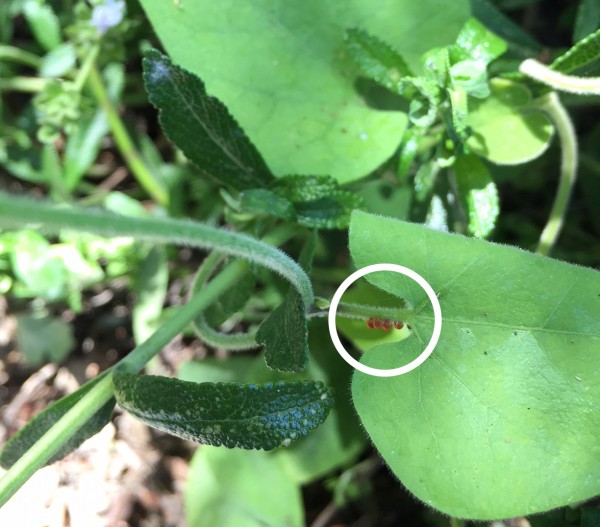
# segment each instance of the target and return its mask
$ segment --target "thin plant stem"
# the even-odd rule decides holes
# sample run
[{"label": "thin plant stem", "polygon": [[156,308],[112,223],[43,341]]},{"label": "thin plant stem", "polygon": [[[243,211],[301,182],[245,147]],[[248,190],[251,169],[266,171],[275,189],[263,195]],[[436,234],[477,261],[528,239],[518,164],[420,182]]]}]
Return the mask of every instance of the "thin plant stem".
[{"label": "thin plant stem", "polygon": [[38,93],[43,90],[48,82],[48,79],[35,77],[25,77],[17,76],[12,78],[0,79],[0,92],[5,91],[14,91],[26,93]]},{"label": "thin plant stem", "polygon": [[[89,419],[95,413],[113,396],[112,370],[59,419],[0,479],[0,506],[7,502],[18,489],[60,449]],[[191,322],[195,316],[218,298],[226,290],[239,281],[243,268],[239,265],[231,265],[227,267],[198,294],[194,297],[144,342],[135,348],[132,352],[111,368],[124,368],[129,372],[137,372]]]},{"label": "thin plant stem", "polygon": [[578,163],[578,150],[576,134],[573,125],[567,112],[560,102],[558,95],[554,92],[550,92],[540,101],[539,106],[550,118],[556,127],[561,147],[561,161],[559,185],[548,221],[541,234],[536,253],[547,255],[556,241],[561,231],[568,206],[570,197],[576,178]]},{"label": "thin plant stem", "polygon": [[582,95],[596,95],[600,94],[600,77],[581,77],[569,75],[553,70],[549,67],[533,59],[527,59],[521,63],[519,68],[520,72],[535,80],[553,88],[555,90]]},{"label": "thin plant stem", "polygon": [[246,235],[209,226],[199,222],[169,218],[137,218],[122,216],[95,209],[84,209],[53,204],[43,200],[36,200],[0,192],[0,226],[10,228],[29,226],[51,234],[58,234],[63,230],[88,232],[103,236],[114,237],[127,236],[143,241],[161,244],[173,243],[206,249],[215,249],[224,254],[241,258],[268,268],[283,276],[299,291],[307,310],[313,306],[314,298],[311,282],[304,270],[293,260],[277,248]]},{"label": "thin plant stem", "polygon": [[466,526],[466,522],[464,520],[457,518],[450,518],[450,527],[464,527]]},{"label": "thin plant stem", "polygon": [[95,45],[90,50],[78,71],[74,83],[74,87],[80,92],[89,76],[94,65],[95,61],[98,56],[100,49],[99,45]]},{"label": "thin plant stem", "polygon": [[155,175],[145,162],[136,148],[125,127],[105,88],[103,80],[100,73],[95,65],[91,65],[88,78],[88,85],[98,102],[105,112],[115,143],[132,174],[145,191],[162,206],[167,206],[169,201],[168,192],[163,184]]},{"label": "thin plant stem", "polygon": [[0,61],[9,61],[21,64],[36,69],[40,69],[43,60],[38,56],[34,54],[16,47],[8,45],[0,45]]}]

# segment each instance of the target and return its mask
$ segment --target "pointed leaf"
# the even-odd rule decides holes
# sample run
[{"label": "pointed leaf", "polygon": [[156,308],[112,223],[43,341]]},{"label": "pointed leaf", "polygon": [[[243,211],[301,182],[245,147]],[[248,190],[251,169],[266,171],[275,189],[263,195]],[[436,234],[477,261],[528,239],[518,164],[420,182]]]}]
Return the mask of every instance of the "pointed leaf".
[{"label": "pointed leaf", "polygon": [[499,214],[499,198],[497,188],[483,162],[476,155],[466,155],[457,157],[454,167],[460,197],[468,217],[468,233],[478,238],[485,238],[492,232]]},{"label": "pointed leaf", "polygon": [[[58,400],[36,415],[22,428],[6,442],[0,453],[0,464],[3,468],[8,469],[69,410],[99,381],[102,375],[85,384],[73,393]],[[79,447],[84,441],[97,433],[110,421],[116,401],[112,397],[97,413],[93,415],[81,429],[71,437],[68,441],[46,464],[50,464],[61,459]]]},{"label": "pointed leaf", "polygon": [[578,6],[573,35],[573,42],[578,42],[594,32],[600,28],[600,1],[596,0],[581,0]]},{"label": "pointed leaf", "polygon": [[354,28],[347,31],[346,36],[346,44],[351,56],[359,66],[362,74],[380,84],[393,91],[397,91],[397,84],[401,78],[412,75],[411,71],[401,55],[387,43],[361,29]]},{"label": "pointed leaf", "polygon": [[[354,372],[352,391],[354,402],[365,428],[388,464],[408,490],[426,503],[454,517],[488,520],[528,515],[587,499],[600,493],[600,415],[597,411],[600,401],[600,273],[505,246],[436,231],[421,226],[355,212],[350,225],[350,248],[357,268],[382,261],[407,266],[423,276],[438,295],[443,315],[442,333],[435,351],[421,366],[406,375],[383,379]],[[432,331],[432,308],[419,286],[408,287],[391,272],[368,275],[369,282],[395,295],[405,297],[413,306],[424,306],[413,316],[413,330],[423,341],[411,337],[400,343],[379,345],[364,354],[361,361],[375,368],[393,368],[407,363],[420,354]]]},{"label": "pointed leaf", "polygon": [[554,70],[564,73],[572,73],[591,64],[600,58],[600,29],[591,34],[579,41],[565,53],[553,61],[550,67]]},{"label": "pointed leaf", "polygon": [[143,63],[145,84],[151,103],[159,109],[160,123],[168,138],[192,161],[201,169],[222,182],[240,190],[267,185],[274,178],[258,151],[232,116],[222,102],[206,93],[204,84],[199,78],[182,68],[173,64],[168,58],[154,49],[145,54]]},{"label": "pointed leaf", "polygon": [[[260,327],[256,336],[256,342],[263,345],[266,351],[265,358],[267,365],[273,369],[285,372],[300,372],[305,368],[308,354],[308,333],[305,307],[299,294],[293,287],[289,291],[281,305],[276,308]],[[306,272],[310,272],[316,246],[316,236],[313,232],[308,238],[299,259],[299,263]]]},{"label": "pointed leaf", "polygon": [[461,30],[457,38],[456,44],[450,48],[450,56],[453,64],[466,60],[470,60],[482,63],[486,65],[504,53],[507,48],[506,42],[489,30],[480,22],[474,18],[469,18]]},{"label": "pointed leaf", "polygon": [[114,376],[115,395],[120,406],[125,410],[149,425],[182,438],[205,444],[235,448],[270,450],[280,446],[287,446],[293,441],[307,435],[324,421],[333,405],[333,392],[321,382],[281,382],[260,384],[212,383],[194,383],[171,378],[116,372]]}]

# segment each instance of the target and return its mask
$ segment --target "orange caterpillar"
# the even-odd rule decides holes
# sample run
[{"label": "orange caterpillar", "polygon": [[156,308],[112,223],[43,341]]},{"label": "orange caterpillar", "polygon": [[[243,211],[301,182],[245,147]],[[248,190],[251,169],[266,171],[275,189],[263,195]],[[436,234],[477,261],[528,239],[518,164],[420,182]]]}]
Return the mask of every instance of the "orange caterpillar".
[{"label": "orange caterpillar", "polygon": [[386,319],[382,319],[378,317],[372,317],[367,319],[366,324],[368,329],[380,329],[386,331],[391,331],[392,327],[400,331],[404,326],[403,322],[399,321],[391,321]]}]

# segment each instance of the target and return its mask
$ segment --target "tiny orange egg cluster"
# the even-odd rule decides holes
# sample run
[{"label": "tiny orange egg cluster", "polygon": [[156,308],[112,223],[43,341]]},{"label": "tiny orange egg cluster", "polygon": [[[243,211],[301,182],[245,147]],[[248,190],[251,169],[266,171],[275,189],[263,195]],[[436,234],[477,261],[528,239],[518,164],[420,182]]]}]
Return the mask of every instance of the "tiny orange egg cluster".
[{"label": "tiny orange egg cluster", "polygon": [[393,328],[400,330],[404,327],[403,322],[399,321],[393,321],[376,317],[372,317],[367,319],[366,324],[368,329],[380,329],[385,331],[389,331]]}]

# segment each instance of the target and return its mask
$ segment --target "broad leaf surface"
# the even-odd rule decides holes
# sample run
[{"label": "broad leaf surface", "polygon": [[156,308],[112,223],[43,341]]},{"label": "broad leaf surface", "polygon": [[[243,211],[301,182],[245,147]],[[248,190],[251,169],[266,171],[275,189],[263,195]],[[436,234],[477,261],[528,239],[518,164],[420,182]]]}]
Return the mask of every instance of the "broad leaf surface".
[{"label": "broad leaf surface", "polygon": [[[7,470],[69,410],[100,380],[100,376],[85,384],[73,393],[58,400],[50,405],[44,410],[29,420],[27,424],[11,437],[0,452],[0,465]],[[76,449],[87,439],[99,432],[110,420],[116,403],[112,397],[98,412],[94,414],[80,430],[71,437],[68,441],[46,464],[50,464],[61,459]]]},{"label": "broad leaf surface", "polygon": [[160,123],[168,138],[192,161],[202,170],[222,182],[240,190],[267,185],[273,177],[258,151],[232,116],[223,103],[207,94],[204,84],[197,76],[174,64],[165,56],[155,50],[147,52],[143,61],[145,83],[151,103],[159,109]]},{"label": "broad leaf surface", "polygon": [[548,146],[554,129],[547,116],[533,106],[530,93],[526,87],[506,80],[496,79],[490,84],[491,96],[482,100],[473,98],[470,102],[469,120],[473,133],[467,144],[474,152],[497,164],[520,164],[536,158],[544,152]]},{"label": "broad leaf surface", "polygon": [[332,391],[320,382],[284,382],[257,384],[217,383],[194,383],[166,377],[120,373],[114,374],[115,397],[122,408],[149,425],[182,438],[205,444],[235,448],[270,450],[280,446],[287,446],[294,440],[304,437],[324,421],[333,405]]},{"label": "broad leaf surface", "polygon": [[[357,267],[384,262],[404,265],[421,274],[438,294],[443,314],[442,334],[434,353],[424,364],[406,375],[385,379],[354,373],[352,389],[354,402],[364,426],[387,463],[410,492],[428,504],[455,517],[494,519],[527,515],[587,499],[600,492],[600,412],[600,273],[505,246],[434,231],[420,226],[358,212],[353,214],[350,232],[350,248]],[[370,281],[384,290],[406,299],[414,306],[423,306],[412,320],[416,336],[427,342],[432,329],[432,309],[419,285],[409,287],[392,272],[369,276]],[[413,336],[400,343],[379,345],[362,356],[362,363],[381,368],[392,368],[407,363],[424,349]]]},{"label": "broad leaf surface", "polygon": [[356,1],[348,2],[343,0],[292,2],[284,0],[226,0],[218,3],[205,0],[183,2],[181,7],[163,0],[142,0],[142,5],[165,48],[174,61],[204,79],[208,92],[222,100],[254,142],[275,174],[308,174],[331,175],[341,182],[353,181],[372,171],[391,155],[400,141],[407,120],[401,112],[381,111],[367,106],[353,85],[358,73],[344,49],[344,35],[348,28],[359,27],[387,42],[401,53],[413,70],[420,69],[420,55],[432,47],[452,44],[469,13],[469,1],[459,0],[444,4],[441,10],[439,0]]},{"label": "broad leaf surface", "polygon": [[248,527],[300,527],[305,525],[304,520],[302,497],[299,486],[289,479],[282,466],[264,452],[255,451],[227,450],[209,447],[204,447],[197,450],[192,460],[186,484],[184,498],[187,524],[191,526]]}]

